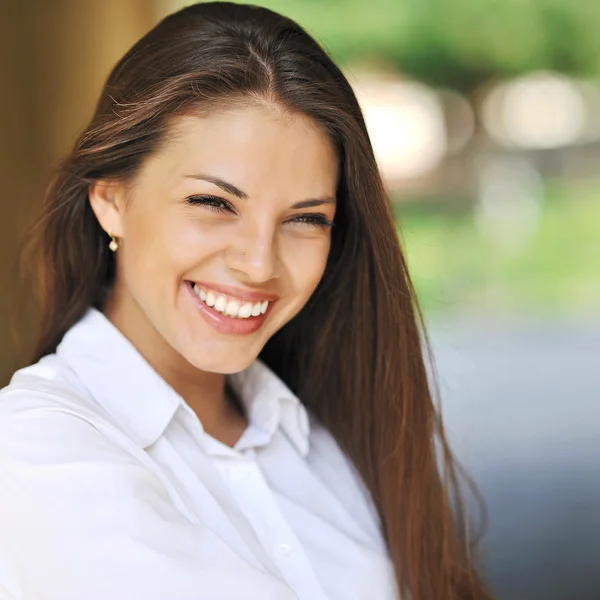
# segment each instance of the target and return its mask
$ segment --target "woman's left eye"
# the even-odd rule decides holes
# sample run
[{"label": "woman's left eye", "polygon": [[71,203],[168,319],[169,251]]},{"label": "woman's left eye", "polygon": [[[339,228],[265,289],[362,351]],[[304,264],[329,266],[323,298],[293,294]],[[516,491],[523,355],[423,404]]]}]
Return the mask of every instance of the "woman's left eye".
[{"label": "woman's left eye", "polygon": [[324,228],[329,228],[332,226],[332,222],[324,215],[320,214],[304,214],[298,216],[291,219],[291,222]]}]

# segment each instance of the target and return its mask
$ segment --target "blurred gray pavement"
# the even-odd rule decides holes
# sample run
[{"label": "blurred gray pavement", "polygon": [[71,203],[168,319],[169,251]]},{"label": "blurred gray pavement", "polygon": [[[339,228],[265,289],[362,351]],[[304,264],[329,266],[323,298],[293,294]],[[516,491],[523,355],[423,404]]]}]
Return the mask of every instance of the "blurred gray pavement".
[{"label": "blurred gray pavement", "polygon": [[446,429],[455,453],[476,481],[487,502],[489,522],[482,544],[485,576],[500,600],[600,600],[600,322],[491,321],[432,321],[429,329],[436,362]]}]

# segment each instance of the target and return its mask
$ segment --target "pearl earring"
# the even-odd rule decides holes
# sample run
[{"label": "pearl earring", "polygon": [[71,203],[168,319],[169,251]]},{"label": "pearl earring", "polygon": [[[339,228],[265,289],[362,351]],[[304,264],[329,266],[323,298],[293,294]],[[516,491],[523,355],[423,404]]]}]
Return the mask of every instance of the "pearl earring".
[{"label": "pearl earring", "polygon": [[113,234],[109,230],[108,234],[111,239],[110,243],[109,244],[109,248],[112,252],[116,252],[118,248],[118,244],[117,240]]}]

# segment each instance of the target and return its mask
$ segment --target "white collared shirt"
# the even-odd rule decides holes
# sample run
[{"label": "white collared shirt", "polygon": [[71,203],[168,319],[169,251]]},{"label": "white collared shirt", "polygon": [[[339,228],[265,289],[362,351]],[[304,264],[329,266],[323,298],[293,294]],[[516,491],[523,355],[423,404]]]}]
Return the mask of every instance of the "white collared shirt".
[{"label": "white collared shirt", "polygon": [[93,309],[65,335],[56,353],[15,374],[9,386],[0,392],[0,598],[39,600],[392,600],[397,598],[394,576],[371,499],[351,466],[329,433],[314,419],[281,380],[259,361],[230,380],[245,406],[250,424],[233,449],[205,433],[196,415],[179,395],[150,367],[123,335],[99,312]]}]

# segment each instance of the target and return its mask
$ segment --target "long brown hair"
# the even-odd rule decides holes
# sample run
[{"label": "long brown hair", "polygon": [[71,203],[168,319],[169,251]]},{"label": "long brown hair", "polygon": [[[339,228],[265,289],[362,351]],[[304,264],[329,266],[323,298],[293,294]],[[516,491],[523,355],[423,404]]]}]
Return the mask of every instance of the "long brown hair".
[{"label": "long brown hair", "polygon": [[105,235],[91,210],[87,195],[89,184],[98,179],[134,177],[141,164],[167,136],[170,120],[179,114],[234,101],[268,100],[311,118],[327,132],[338,151],[341,168],[336,216],[330,256],[322,282],[302,312],[269,341],[261,358],[298,394],[301,400],[335,437],[370,491],[379,515],[401,594],[413,600],[489,598],[475,573],[461,523],[456,469],[444,437],[426,369],[424,329],[386,195],[357,100],[344,75],[321,48],[299,25],[269,10],[253,6],[216,2],[192,5],[166,18],[131,48],[110,73],[91,122],[57,172],[48,192],[38,237],[41,302],[41,329],[34,358],[53,352],[66,331],[79,320],[90,305],[101,308],[114,278],[115,265]]}]

